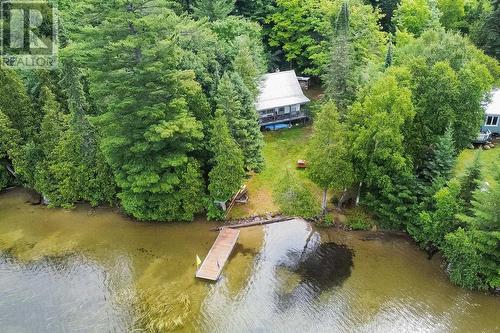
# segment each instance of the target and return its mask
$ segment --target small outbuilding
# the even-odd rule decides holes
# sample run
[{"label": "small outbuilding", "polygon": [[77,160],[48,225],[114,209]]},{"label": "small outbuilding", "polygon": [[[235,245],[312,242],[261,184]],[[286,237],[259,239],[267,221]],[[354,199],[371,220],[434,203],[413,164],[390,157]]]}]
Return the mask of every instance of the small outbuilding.
[{"label": "small outbuilding", "polygon": [[282,123],[290,123],[308,118],[304,111],[304,107],[310,100],[304,95],[294,70],[289,71],[278,72],[266,74],[262,78],[260,85],[260,90],[256,104],[256,108],[260,118],[260,125],[265,126]]},{"label": "small outbuilding", "polygon": [[486,106],[484,123],[481,128],[481,132],[490,132],[497,135],[500,135],[500,89],[497,89],[492,92],[492,99],[490,103]]}]

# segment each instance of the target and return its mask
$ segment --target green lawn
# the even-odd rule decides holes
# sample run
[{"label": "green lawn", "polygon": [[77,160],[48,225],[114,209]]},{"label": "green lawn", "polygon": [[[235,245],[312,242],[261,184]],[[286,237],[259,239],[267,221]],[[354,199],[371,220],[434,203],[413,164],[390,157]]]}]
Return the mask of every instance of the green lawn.
[{"label": "green lawn", "polygon": [[238,205],[233,208],[230,217],[234,219],[257,214],[264,214],[268,212],[276,212],[280,209],[273,203],[272,192],[278,182],[284,175],[287,169],[296,174],[304,180],[306,185],[310,187],[312,191],[320,197],[320,190],[306,178],[304,170],[297,170],[296,167],[297,160],[305,158],[306,145],[312,130],[312,126],[302,126],[289,129],[285,129],[273,132],[264,132],[265,145],[263,151],[266,165],[264,171],[258,174],[253,175],[247,182],[247,186],[249,190],[249,202],[245,205]]},{"label": "green lawn", "polygon": [[[483,176],[485,180],[491,183],[493,181],[494,169],[495,165],[498,169],[500,161],[500,141],[497,141],[495,148],[488,150],[484,150],[480,152],[480,160],[482,164]],[[455,173],[457,176],[461,176],[469,165],[471,165],[475,157],[479,150],[475,149],[465,149],[459,156],[457,160],[457,164],[455,169]]]}]

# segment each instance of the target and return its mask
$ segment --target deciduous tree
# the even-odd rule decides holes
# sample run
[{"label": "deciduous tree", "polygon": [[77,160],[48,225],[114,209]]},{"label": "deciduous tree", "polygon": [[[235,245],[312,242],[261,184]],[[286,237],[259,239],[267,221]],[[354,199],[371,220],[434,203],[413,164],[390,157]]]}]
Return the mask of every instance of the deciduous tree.
[{"label": "deciduous tree", "polygon": [[310,140],[307,154],[309,163],[307,171],[309,178],[323,190],[323,196],[321,208],[324,214],[326,210],[327,200],[327,192],[331,189],[341,191],[354,182],[353,168],[348,154],[349,146],[347,133],[345,125],[340,122],[340,117],[335,105],[333,102],[328,102],[321,107],[314,124],[312,136]]}]

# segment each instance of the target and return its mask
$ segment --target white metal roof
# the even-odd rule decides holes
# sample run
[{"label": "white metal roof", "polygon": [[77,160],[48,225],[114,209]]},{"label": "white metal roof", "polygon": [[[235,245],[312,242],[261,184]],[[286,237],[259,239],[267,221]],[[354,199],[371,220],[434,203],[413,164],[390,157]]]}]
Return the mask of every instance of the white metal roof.
[{"label": "white metal roof", "polygon": [[500,89],[497,89],[492,92],[492,99],[490,103],[486,106],[486,112],[485,110],[486,115],[499,115],[500,113]]},{"label": "white metal roof", "polygon": [[260,84],[260,92],[256,104],[257,111],[290,105],[306,103],[310,101],[303,93],[294,70],[287,71],[265,74],[263,77]]}]

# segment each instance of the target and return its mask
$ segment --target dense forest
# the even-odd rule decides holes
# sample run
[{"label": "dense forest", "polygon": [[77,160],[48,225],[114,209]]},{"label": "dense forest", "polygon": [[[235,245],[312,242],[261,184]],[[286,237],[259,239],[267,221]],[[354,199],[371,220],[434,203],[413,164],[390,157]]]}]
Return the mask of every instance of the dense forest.
[{"label": "dense forest", "polygon": [[[77,202],[120,205],[127,214],[146,221],[188,221],[204,211],[212,220],[224,217],[221,205],[237,191],[248,174],[265,168],[262,152],[263,141],[254,104],[257,96],[259,77],[267,71],[290,68],[318,79],[326,93],[313,109],[314,127],[309,149],[309,178],[324,191],[322,210],[326,209],[326,192],[358,188],[362,205],[375,214],[382,228],[406,230],[425,250],[444,252],[452,280],[465,288],[500,288],[500,164],[495,183],[486,188],[482,182],[480,153],[463,178],[454,178],[453,170],[458,153],[471,143],[483,119],[483,104],[494,86],[500,84],[500,2],[496,0],[449,1],[445,0],[275,0],[157,0],[59,1],[60,63],[56,70],[21,71],[0,66],[0,188],[18,184],[38,191],[49,206],[70,208]],[[309,217],[317,214],[313,197],[289,175],[282,192],[296,192],[297,203],[285,210]],[[290,200],[280,200],[290,207]]]}]

